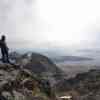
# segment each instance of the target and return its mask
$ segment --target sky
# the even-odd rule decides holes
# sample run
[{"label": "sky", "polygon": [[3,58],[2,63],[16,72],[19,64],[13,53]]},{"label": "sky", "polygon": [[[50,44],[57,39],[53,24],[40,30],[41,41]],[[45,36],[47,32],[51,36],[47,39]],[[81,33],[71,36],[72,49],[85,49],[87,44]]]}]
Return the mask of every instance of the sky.
[{"label": "sky", "polygon": [[59,46],[66,47],[70,45],[72,46],[76,45],[85,46],[90,45],[92,46],[99,45],[100,41],[99,39],[100,35],[100,4],[99,6],[100,2],[99,0],[0,0],[0,35],[5,34],[7,37],[7,41],[10,48],[35,48],[50,47]]}]

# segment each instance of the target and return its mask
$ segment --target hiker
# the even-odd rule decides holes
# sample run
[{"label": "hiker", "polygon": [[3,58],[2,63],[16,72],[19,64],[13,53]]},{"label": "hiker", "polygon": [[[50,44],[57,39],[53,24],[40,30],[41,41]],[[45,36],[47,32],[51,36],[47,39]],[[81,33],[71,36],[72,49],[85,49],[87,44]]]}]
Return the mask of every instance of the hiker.
[{"label": "hiker", "polygon": [[0,41],[0,45],[2,57],[2,61],[5,63],[9,63],[9,58],[8,54],[9,48],[7,47],[6,40],[6,36],[4,35],[2,35]]}]

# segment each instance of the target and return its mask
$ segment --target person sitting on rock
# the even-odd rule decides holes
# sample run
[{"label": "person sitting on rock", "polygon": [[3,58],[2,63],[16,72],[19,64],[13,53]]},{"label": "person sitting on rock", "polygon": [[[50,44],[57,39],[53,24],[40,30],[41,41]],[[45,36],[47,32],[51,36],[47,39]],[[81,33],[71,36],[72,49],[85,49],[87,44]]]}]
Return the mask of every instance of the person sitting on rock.
[{"label": "person sitting on rock", "polygon": [[2,57],[2,61],[5,63],[9,63],[9,58],[8,54],[9,48],[7,47],[6,40],[6,36],[4,35],[1,36],[0,45]]}]

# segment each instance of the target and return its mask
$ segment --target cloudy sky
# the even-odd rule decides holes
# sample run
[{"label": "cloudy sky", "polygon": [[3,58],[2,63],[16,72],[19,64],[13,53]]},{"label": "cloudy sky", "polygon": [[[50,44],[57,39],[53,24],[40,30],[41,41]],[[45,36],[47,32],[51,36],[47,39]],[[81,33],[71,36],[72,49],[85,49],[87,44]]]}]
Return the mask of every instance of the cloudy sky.
[{"label": "cloudy sky", "polygon": [[79,45],[92,45],[99,44],[100,30],[100,1],[98,0],[0,0],[0,35],[4,34],[7,36],[7,40],[9,47],[14,48],[26,48],[54,46],[58,46]]}]

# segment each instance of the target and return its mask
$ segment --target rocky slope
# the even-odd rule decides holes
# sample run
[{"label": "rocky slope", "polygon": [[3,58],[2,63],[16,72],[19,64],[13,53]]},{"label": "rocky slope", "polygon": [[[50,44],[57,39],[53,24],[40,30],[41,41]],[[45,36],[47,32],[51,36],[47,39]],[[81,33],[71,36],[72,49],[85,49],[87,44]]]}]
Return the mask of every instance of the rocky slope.
[{"label": "rocky slope", "polygon": [[28,52],[30,53],[26,53],[22,55],[21,55],[15,52],[13,52],[12,54],[11,52],[10,58],[15,59],[15,63],[22,65],[23,67],[33,71],[34,73],[39,74],[45,74],[46,76],[46,73],[51,75],[56,76],[63,74],[63,71],[56,66],[56,64],[55,64],[47,57],[37,53],[32,53]]},{"label": "rocky slope", "polygon": [[63,95],[67,96],[66,95],[71,97],[73,98],[69,100],[100,100],[100,70],[90,70],[90,71],[85,73],[77,74],[76,77],[68,79],[69,80],[64,80],[56,84],[58,85],[55,86],[57,90],[56,91],[59,95]]},{"label": "rocky slope", "polygon": [[71,79],[64,78],[64,72],[60,69],[48,58],[42,55],[34,53],[28,53],[21,55],[14,52],[10,56],[10,58],[14,59],[14,64],[8,64],[0,63],[0,100],[99,100],[100,96],[100,87],[99,89],[100,83],[100,70],[91,70],[88,72],[78,74],[73,78],[69,78]]},{"label": "rocky slope", "polygon": [[0,62],[0,100],[55,100],[56,98],[55,91],[56,90],[52,88],[56,82],[57,83],[60,80],[64,78],[62,77],[63,71],[56,66],[50,59],[42,55],[35,53],[28,53],[21,55],[15,52],[14,52],[10,54],[10,58],[14,60],[11,61],[14,63],[10,64],[5,64]]},{"label": "rocky slope", "polygon": [[37,75],[31,71],[27,69],[23,68],[20,67],[22,66],[16,65],[4,64],[0,64],[0,100],[53,100],[53,99],[55,100],[55,96],[53,91],[49,82],[49,80],[43,78]]}]

